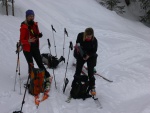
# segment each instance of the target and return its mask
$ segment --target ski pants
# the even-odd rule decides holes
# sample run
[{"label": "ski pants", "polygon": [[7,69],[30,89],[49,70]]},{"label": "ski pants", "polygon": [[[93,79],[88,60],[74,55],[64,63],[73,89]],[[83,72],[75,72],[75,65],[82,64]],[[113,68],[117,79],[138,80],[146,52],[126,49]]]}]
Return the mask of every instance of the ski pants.
[{"label": "ski pants", "polygon": [[39,68],[46,70],[45,71],[45,76],[46,78],[50,77],[50,74],[49,73],[44,66],[42,62],[42,60],[39,48],[37,47],[32,47],[30,51],[31,52],[23,51],[25,57],[28,64],[28,72],[30,72],[30,65],[31,63],[34,64],[33,61],[33,57],[36,62]]},{"label": "ski pants", "polygon": [[80,57],[78,58],[77,59],[76,69],[74,77],[75,80],[76,76],[80,76],[82,69],[83,66],[86,61],[87,63],[88,70],[89,82],[89,87],[91,87],[91,88],[95,86],[95,81],[94,72],[94,68],[96,65],[97,58],[97,54],[94,56],[90,57],[87,61],[83,60],[84,59]]}]

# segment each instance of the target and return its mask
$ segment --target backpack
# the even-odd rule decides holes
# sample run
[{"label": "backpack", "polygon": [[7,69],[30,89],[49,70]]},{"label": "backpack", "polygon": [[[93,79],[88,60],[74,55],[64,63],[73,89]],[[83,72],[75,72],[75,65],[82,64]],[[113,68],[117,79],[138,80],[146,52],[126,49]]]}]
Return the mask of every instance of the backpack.
[{"label": "backpack", "polygon": [[75,99],[81,99],[85,100],[87,98],[91,97],[91,95],[89,95],[89,80],[87,75],[83,75],[79,76],[78,77],[76,76],[73,81],[72,84],[72,88],[70,92],[71,97]]},{"label": "backpack", "polygon": [[29,92],[30,94],[35,96],[41,93],[42,92],[44,92],[44,82],[45,70],[44,69],[32,68],[32,69],[30,73],[30,79]]},{"label": "backpack", "polygon": [[41,53],[42,61],[42,62],[50,68],[56,68],[61,61],[64,61],[65,63],[65,60],[63,56],[59,57],[61,58],[59,60],[58,58],[47,53],[43,53],[42,55]]}]

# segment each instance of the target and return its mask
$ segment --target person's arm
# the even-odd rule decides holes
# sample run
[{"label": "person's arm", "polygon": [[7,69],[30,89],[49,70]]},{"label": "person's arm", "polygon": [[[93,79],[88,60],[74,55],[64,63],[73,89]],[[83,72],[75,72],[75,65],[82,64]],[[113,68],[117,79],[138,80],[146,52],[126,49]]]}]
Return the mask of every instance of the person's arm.
[{"label": "person's arm", "polygon": [[26,39],[28,31],[26,31],[28,30],[24,28],[20,28],[20,41],[22,45],[24,45],[29,44],[28,39]]},{"label": "person's arm", "polygon": [[94,56],[95,55],[97,51],[98,45],[97,39],[95,37],[93,44],[93,46],[92,51],[91,51],[86,54],[90,57]]},{"label": "person's arm", "polygon": [[82,35],[83,34],[79,33],[76,40],[76,44],[81,42]]}]

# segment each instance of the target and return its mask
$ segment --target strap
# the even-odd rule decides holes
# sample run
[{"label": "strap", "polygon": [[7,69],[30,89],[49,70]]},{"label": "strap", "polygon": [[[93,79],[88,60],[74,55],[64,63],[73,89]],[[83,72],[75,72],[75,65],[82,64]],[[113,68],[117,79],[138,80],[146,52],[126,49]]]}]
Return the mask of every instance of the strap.
[{"label": "strap", "polygon": [[[35,33],[34,33],[33,29],[31,29],[31,26],[27,25],[28,27],[28,29],[32,34],[33,35],[36,37],[39,36]],[[37,22],[34,23],[35,25],[38,32],[38,27]]]}]

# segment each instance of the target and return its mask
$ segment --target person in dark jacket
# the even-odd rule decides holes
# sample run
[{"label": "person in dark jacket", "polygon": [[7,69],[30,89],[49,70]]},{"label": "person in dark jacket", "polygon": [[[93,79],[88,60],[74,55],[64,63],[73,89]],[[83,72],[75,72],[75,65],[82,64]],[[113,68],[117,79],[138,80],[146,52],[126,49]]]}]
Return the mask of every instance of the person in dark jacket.
[{"label": "person in dark jacket", "polygon": [[95,86],[94,68],[96,65],[97,60],[97,56],[98,56],[96,52],[97,52],[98,44],[96,37],[94,37],[94,30],[91,28],[87,28],[86,27],[85,32],[82,32],[78,34],[76,42],[76,45],[80,45],[80,46],[83,51],[82,55],[78,50],[79,49],[75,49],[74,52],[74,56],[76,59],[77,60],[76,69],[73,82],[76,81],[76,76],[80,76],[82,69],[83,66],[86,61],[87,63],[88,70],[89,82],[89,90],[91,91],[91,95],[96,95]]},{"label": "person in dark jacket", "polygon": [[[34,17],[35,15],[33,10],[27,10],[26,13],[26,19],[25,21],[21,23],[20,34],[20,40],[22,47],[24,55],[28,64],[28,71],[30,74],[30,66],[33,65],[34,65],[33,62],[33,57],[36,62],[39,68],[44,69],[45,71],[45,76],[47,81],[49,81],[50,74],[49,73],[44,66],[42,62],[42,60],[39,48],[39,38],[41,38],[43,36],[42,33],[39,32],[38,23],[36,22],[34,22]],[[46,86],[47,90],[49,88],[48,85],[49,87],[49,82],[47,82]]]}]

